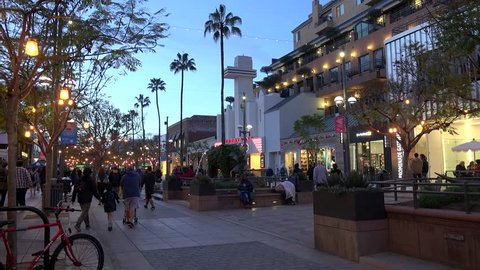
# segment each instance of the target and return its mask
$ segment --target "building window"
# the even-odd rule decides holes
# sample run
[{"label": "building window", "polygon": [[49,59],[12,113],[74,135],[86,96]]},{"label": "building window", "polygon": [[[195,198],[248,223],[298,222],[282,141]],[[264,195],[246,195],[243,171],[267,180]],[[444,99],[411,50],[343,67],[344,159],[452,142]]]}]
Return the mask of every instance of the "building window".
[{"label": "building window", "polygon": [[336,7],[336,17],[339,17],[343,15],[344,13],[344,5],[343,3],[341,4],[340,5]]},{"label": "building window", "polygon": [[299,42],[301,37],[301,32],[299,31],[295,33],[295,42]]},{"label": "building window", "polygon": [[317,84],[317,88],[320,88],[324,86],[324,74],[323,72],[316,75]]},{"label": "building window", "polygon": [[360,73],[368,71],[370,71],[370,55],[368,54],[361,56],[359,58]]},{"label": "building window", "polygon": [[374,64],[375,68],[380,69],[380,68],[384,68],[384,55],[383,48],[381,48],[379,49],[374,51]]},{"label": "building window", "polygon": [[349,61],[347,62],[345,62],[344,65],[345,74],[347,77],[351,77],[352,73],[351,66],[351,62]]},{"label": "building window", "polygon": [[338,67],[334,67],[329,70],[330,72],[330,82],[338,82]]},{"label": "building window", "polygon": [[361,22],[355,26],[355,35],[357,40],[362,38],[368,35],[373,28],[374,27],[370,24],[365,22]]},{"label": "building window", "polygon": [[356,0],[356,4],[359,5],[363,3],[365,1],[363,0]]}]

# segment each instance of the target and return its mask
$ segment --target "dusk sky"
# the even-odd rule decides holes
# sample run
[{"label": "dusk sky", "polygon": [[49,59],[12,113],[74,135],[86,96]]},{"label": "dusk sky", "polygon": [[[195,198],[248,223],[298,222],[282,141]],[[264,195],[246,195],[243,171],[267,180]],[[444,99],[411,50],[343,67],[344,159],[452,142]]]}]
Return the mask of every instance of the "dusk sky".
[{"label": "dusk sky", "polygon": [[[169,115],[169,125],[180,121],[180,74],[174,75],[169,68],[170,63],[175,59],[177,53],[188,53],[190,58],[195,58],[197,72],[185,72],[184,93],[184,106],[183,117],[187,118],[193,115],[216,115],[220,113],[220,44],[214,42],[211,33],[204,37],[204,24],[208,17],[221,3],[225,4],[227,11],[242,18],[243,22],[240,26],[242,33],[242,37],[232,36],[225,42],[225,66],[233,66],[235,56],[244,55],[252,57],[254,67],[257,71],[257,77],[253,80],[261,80],[266,74],[260,72],[260,67],[271,64],[271,58],[279,58],[293,49],[293,40],[291,31],[302,22],[306,20],[311,11],[312,0],[228,0],[224,1],[206,0],[197,1],[191,0],[150,0],[148,6],[151,12],[164,7],[170,15],[163,20],[170,25],[169,37],[160,41],[165,46],[156,48],[156,53],[139,55],[142,65],[138,71],[119,78],[105,89],[106,96],[110,96],[110,101],[124,113],[133,108],[135,97],[141,94],[149,97],[152,103],[146,110],[146,132],[152,135],[158,134],[158,123],[155,102],[155,94],[150,92],[147,86],[151,78],[160,78],[166,82],[166,91],[159,94],[162,130],[165,134],[164,120]],[[225,97],[233,94],[233,80],[225,80]]]}]

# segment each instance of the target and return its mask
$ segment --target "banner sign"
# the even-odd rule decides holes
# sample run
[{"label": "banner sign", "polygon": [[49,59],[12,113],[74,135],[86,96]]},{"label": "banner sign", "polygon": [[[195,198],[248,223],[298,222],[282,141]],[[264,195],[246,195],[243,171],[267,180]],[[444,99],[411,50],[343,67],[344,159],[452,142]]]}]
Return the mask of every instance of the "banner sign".
[{"label": "banner sign", "polygon": [[67,122],[65,128],[61,134],[61,144],[64,145],[73,145],[77,144],[77,123],[75,122]]},{"label": "banner sign", "polygon": [[343,115],[336,115],[334,120],[335,122],[335,129],[336,133],[344,133],[345,131],[345,119]]}]

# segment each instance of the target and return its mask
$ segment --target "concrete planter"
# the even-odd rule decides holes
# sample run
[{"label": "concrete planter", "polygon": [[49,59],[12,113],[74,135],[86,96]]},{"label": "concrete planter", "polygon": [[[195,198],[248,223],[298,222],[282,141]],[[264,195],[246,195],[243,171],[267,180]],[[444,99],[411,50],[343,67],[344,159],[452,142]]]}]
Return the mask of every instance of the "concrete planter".
[{"label": "concrete planter", "polygon": [[387,251],[388,223],[386,217],[384,202],[383,193],[378,191],[361,191],[349,192],[342,194],[335,194],[325,190],[313,191],[314,207],[314,222],[315,248],[338,256],[358,262],[361,256]]},{"label": "concrete planter", "polygon": [[204,183],[200,184],[195,182],[192,182],[190,186],[190,193],[191,195],[202,196],[211,196],[216,194],[215,185],[212,183]]},{"label": "concrete planter", "polygon": [[325,190],[313,191],[314,214],[319,215],[350,220],[368,220],[385,219],[386,217],[383,192],[374,190],[367,190],[348,192],[341,194],[336,194]]}]

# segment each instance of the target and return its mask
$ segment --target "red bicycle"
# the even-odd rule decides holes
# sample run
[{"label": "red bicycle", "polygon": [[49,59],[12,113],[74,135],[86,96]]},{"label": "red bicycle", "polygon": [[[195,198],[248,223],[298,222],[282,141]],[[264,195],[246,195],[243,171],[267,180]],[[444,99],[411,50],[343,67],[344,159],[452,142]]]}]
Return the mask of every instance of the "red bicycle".
[{"label": "red bicycle", "polygon": [[[25,228],[14,227],[4,228],[4,226],[13,224],[13,221],[0,221],[0,237],[3,241],[5,245],[7,260],[12,269],[16,269],[17,265],[14,258],[11,248],[7,239],[7,234],[16,232],[51,227],[57,227],[58,229],[56,233],[47,243],[42,250],[31,255],[35,257],[30,263],[27,270],[48,269],[103,269],[104,259],[104,252],[101,243],[94,237],[88,234],[78,234],[70,235],[65,231],[59,216],[62,211],[67,212],[82,211],[68,207],[63,207],[59,206],[52,208],[45,208],[45,210],[53,210],[55,214],[56,222],[29,226]],[[42,265],[41,258],[58,239],[62,240],[53,252],[48,261],[48,265]],[[0,261],[0,270],[5,270],[4,266]]]}]

